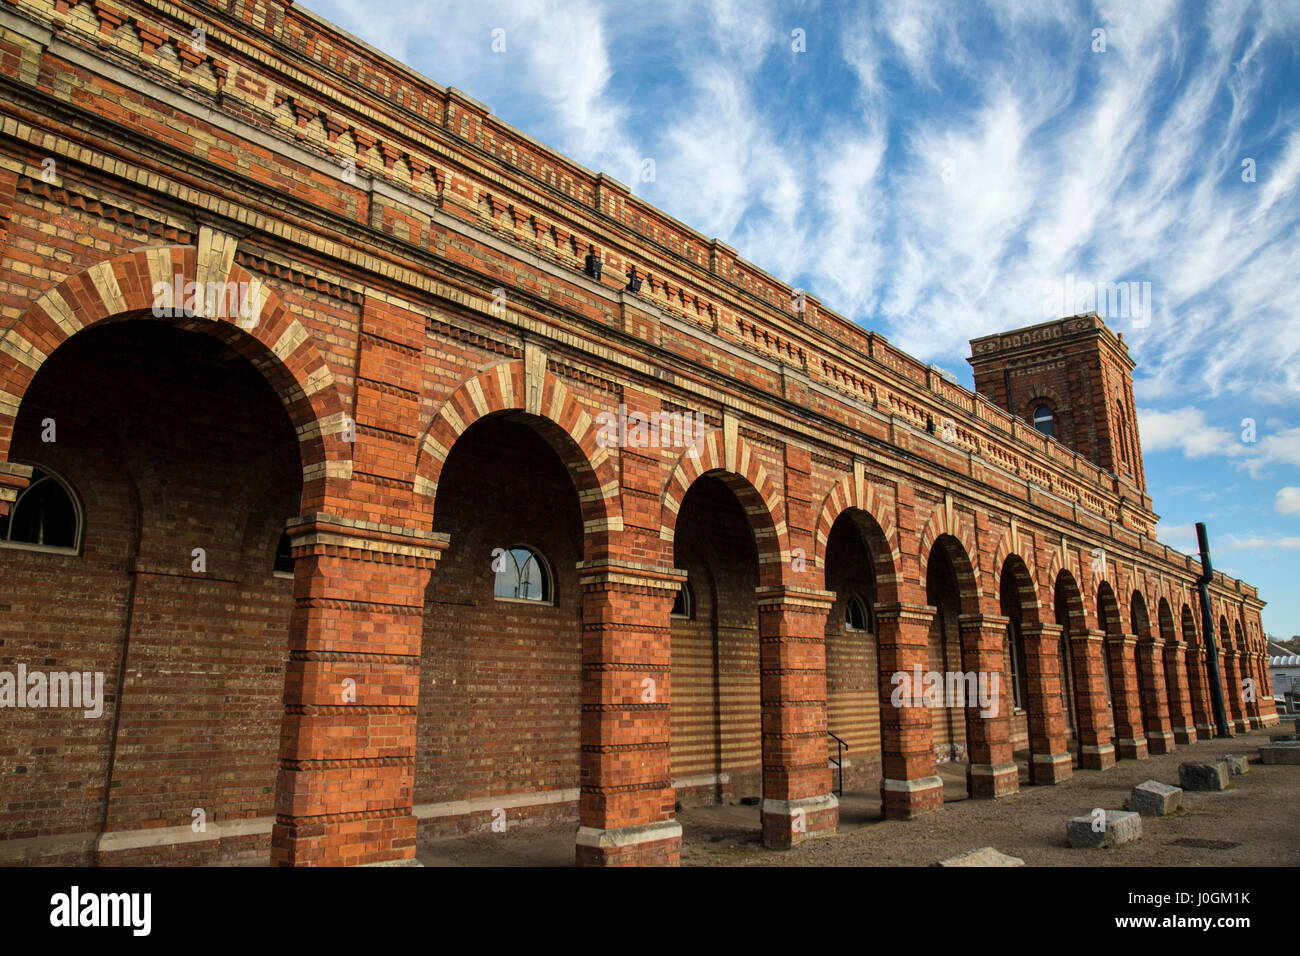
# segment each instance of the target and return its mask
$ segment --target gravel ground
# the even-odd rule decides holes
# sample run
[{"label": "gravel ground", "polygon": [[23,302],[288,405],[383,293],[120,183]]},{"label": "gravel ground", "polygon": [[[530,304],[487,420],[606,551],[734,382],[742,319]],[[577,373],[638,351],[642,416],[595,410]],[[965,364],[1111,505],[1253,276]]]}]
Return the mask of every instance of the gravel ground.
[{"label": "gravel ground", "polygon": [[[996,800],[965,800],[964,764],[941,766],[947,801],[943,809],[913,821],[881,820],[878,793],[845,793],[842,799],[839,833],[834,839],[811,840],[789,851],[771,851],[761,847],[758,807],[739,805],[685,809],[677,815],[683,827],[682,866],[924,866],[969,850],[990,846],[1037,866],[1300,866],[1300,767],[1262,766],[1254,754],[1269,739],[1266,731],[1227,740],[1204,741],[1142,761],[1122,761],[1106,772],[1076,770],[1072,781],[1058,786],[1029,787],[1023,773],[1020,793]],[[1073,850],[1065,841],[1065,819],[1090,813],[1093,808],[1123,809],[1133,786],[1151,778],[1176,785],[1181,761],[1210,759],[1228,753],[1251,754],[1250,771],[1221,793],[1185,793],[1183,814],[1165,818],[1142,817],[1143,837],[1136,843],[1103,850]],[[427,866],[560,866],[573,864],[573,823],[442,840],[421,848],[418,857]],[[1174,841],[1187,839],[1237,844],[1223,848],[1177,845]]]}]

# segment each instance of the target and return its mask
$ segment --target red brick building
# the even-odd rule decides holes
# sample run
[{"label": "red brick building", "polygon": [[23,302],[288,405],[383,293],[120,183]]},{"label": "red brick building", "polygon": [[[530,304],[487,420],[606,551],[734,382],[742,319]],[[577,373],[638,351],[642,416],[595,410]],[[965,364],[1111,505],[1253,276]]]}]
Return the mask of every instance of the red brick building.
[{"label": "red brick building", "polygon": [[[850,785],[879,790],[887,816],[912,817],[942,804],[936,761],[966,761],[971,794],[993,798],[1018,788],[1017,754],[1044,785],[1211,734],[1213,720],[1193,561],[1159,543],[1143,476],[1126,347],[1090,315],[975,341],[976,395],[629,194],[498,121],[467,95],[432,83],[295,5],[277,0],[3,0],[0,24],[0,861],[366,863],[409,860],[426,838],[548,819],[575,820],[579,863],[673,863],[681,840],[675,807],[762,795],[763,838],[774,847],[835,833],[828,730],[851,744]],[[1225,696],[1236,730],[1274,721],[1256,591],[1219,574],[1210,585]],[[1005,704],[991,714],[972,697],[897,707],[898,674],[996,674]]]}]

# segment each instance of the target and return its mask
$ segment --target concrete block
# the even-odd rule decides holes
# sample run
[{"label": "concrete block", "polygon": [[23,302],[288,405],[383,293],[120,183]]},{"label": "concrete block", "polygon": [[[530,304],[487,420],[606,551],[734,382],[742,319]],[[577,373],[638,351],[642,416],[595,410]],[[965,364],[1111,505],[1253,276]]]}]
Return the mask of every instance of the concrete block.
[{"label": "concrete block", "polygon": [[1155,816],[1163,816],[1172,813],[1182,806],[1183,790],[1154,780],[1149,780],[1133,788],[1129,804],[1134,812]]},{"label": "concrete block", "polygon": [[933,865],[940,867],[1009,867],[1024,866],[1024,860],[1004,854],[991,847],[985,847],[951,857]]},{"label": "concrete block", "polygon": [[1102,819],[1105,827],[1100,832],[1095,828],[1093,815],[1072,818],[1067,821],[1067,838],[1072,848],[1101,848],[1119,845],[1141,839],[1141,817],[1137,812],[1112,810],[1106,810]]},{"label": "concrete block", "polygon": [[1266,765],[1300,765],[1300,743],[1279,743],[1261,747],[1259,751],[1262,763]]},{"label": "concrete block", "polygon": [[1247,773],[1249,768],[1247,755],[1242,755],[1234,754],[1232,755],[1225,755],[1223,759],[1227,764],[1229,770],[1229,774],[1233,776]]},{"label": "concrete block", "polygon": [[1180,784],[1185,791],[1221,791],[1227,787],[1229,775],[1227,764],[1221,760],[1212,763],[1206,762],[1185,762],[1179,765]]}]

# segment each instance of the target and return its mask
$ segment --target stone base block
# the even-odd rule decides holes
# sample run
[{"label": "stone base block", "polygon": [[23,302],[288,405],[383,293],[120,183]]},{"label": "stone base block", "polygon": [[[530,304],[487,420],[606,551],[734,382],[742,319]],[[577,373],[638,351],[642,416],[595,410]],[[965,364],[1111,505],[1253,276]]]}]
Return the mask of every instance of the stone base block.
[{"label": "stone base block", "polygon": [[1210,740],[1214,739],[1216,731],[1214,725],[1208,724],[1200,724],[1196,725],[1197,736],[1198,740]]},{"label": "stone base block", "polygon": [[1175,750],[1175,741],[1174,734],[1168,730],[1161,732],[1148,732],[1146,736],[1149,754],[1158,755],[1170,753]]},{"label": "stone base block", "polygon": [[1195,742],[1197,738],[1197,733],[1194,727],[1177,727],[1173,729],[1174,740],[1176,745],[1188,745]]},{"label": "stone base block", "polygon": [[1072,848],[1100,848],[1120,845],[1140,839],[1142,832],[1140,814],[1130,811],[1105,810],[1102,816],[1089,815],[1072,818],[1067,821],[1067,838]]},{"label": "stone base block", "polygon": [[580,826],[576,837],[575,860],[578,866],[674,866],[680,863],[681,827],[677,821],[671,820],[620,828],[604,829]]},{"label": "stone base block", "polygon": [[1300,742],[1300,736],[1295,733],[1270,734],[1270,743],[1291,742]]},{"label": "stone base block", "polygon": [[1071,779],[1073,770],[1072,761],[1069,753],[1033,755],[1030,764],[1030,778],[1032,783],[1036,785],[1052,785],[1062,783]]},{"label": "stone base block", "polygon": [[763,838],[765,847],[776,849],[787,849],[809,839],[835,836],[838,824],[838,800],[833,793],[788,801],[764,798],[761,807]]},{"label": "stone base block", "polygon": [[991,847],[985,847],[980,849],[970,851],[938,862],[933,866],[942,867],[1009,867],[1024,866],[1024,860],[1004,854]]},{"label": "stone base block", "polygon": [[1262,763],[1268,765],[1300,765],[1300,744],[1280,743],[1262,747],[1259,751]]},{"label": "stone base block", "polygon": [[1180,784],[1185,791],[1221,791],[1227,788],[1229,775],[1227,764],[1223,761],[1209,762],[1185,762],[1179,765]]},{"label": "stone base block", "polygon": [[997,798],[1017,793],[1019,789],[1019,770],[1015,762],[996,765],[972,764],[968,767],[967,778],[969,790],[973,798]]},{"label": "stone base block", "polygon": [[909,780],[884,779],[882,783],[882,805],[886,819],[912,819],[925,813],[935,811],[943,806],[943,780],[937,775]]},{"label": "stone base block", "polygon": [[1117,759],[1116,750],[1114,744],[1096,745],[1085,745],[1080,748],[1080,765],[1081,769],[1104,770],[1112,768],[1115,764]]},{"label": "stone base block", "polygon": [[1150,756],[1146,737],[1133,739],[1117,739],[1116,744],[1118,756],[1123,759],[1146,759]]},{"label": "stone base block", "polygon": [[393,817],[364,817],[354,820],[319,823],[308,817],[282,821],[278,818],[273,826],[271,840],[271,866],[352,866],[414,859],[417,833],[417,819],[413,814]]},{"label": "stone base block", "polygon": [[1227,764],[1230,776],[1242,775],[1248,772],[1249,768],[1248,759],[1246,755],[1235,755],[1224,755],[1223,761]]},{"label": "stone base block", "polygon": [[1182,806],[1183,790],[1154,780],[1149,780],[1133,788],[1130,800],[1132,811],[1153,816],[1163,816],[1174,812]]}]

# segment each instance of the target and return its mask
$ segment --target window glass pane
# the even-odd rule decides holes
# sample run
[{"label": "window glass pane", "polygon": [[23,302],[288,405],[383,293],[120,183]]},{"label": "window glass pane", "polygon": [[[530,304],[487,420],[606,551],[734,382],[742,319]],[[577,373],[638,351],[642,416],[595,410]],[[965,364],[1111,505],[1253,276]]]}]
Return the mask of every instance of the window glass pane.
[{"label": "window glass pane", "polygon": [[518,578],[519,582],[518,592],[516,596],[522,599],[541,600],[545,599],[543,572],[539,562],[531,552],[525,549],[515,549],[512,553],[519,568]]},{"label": "window glass pane", "polygon": [[499,557],[496,563],[501,568],[496,573],[494,584],[494,596],[500,598],[521,599],[547,602],[551,599],[549,577],[541,556],[526,548],[514,548]]},{"label": "window glass pane", "polygon": [[291,542],[287,532],[280,536],[274,560],[274,571],[292,573],[294,569],[294,564],[291,551]]},{"label": "window glass pane", "polygon": [[512,553],[508,553],[500,557],[499,568],[495,575],[494,596],[498,597],[513,598],[518,595],[518,569]]},{"label": "window glass pane", "polygon": [[674,616],[688,618],[692,616],[692,602],[688,584],[684,582],[676,595],[672,609],[670,613]]},{"label": "window glass pane", "polygon": [[71,498],[60,482],[39,470],[35,470],[29,486],[15,504],[9,517],[6,537],[11,541],[58,547],[73,548],[77,542],[77,513]]},{"label": "window glass pane", "polygon": [[1050,408],[1046,405],[1040,405],[1035,409],[1034,416],[1034,425],[1040,432],[1050,437],[1054,437],[1054,415]]}]

